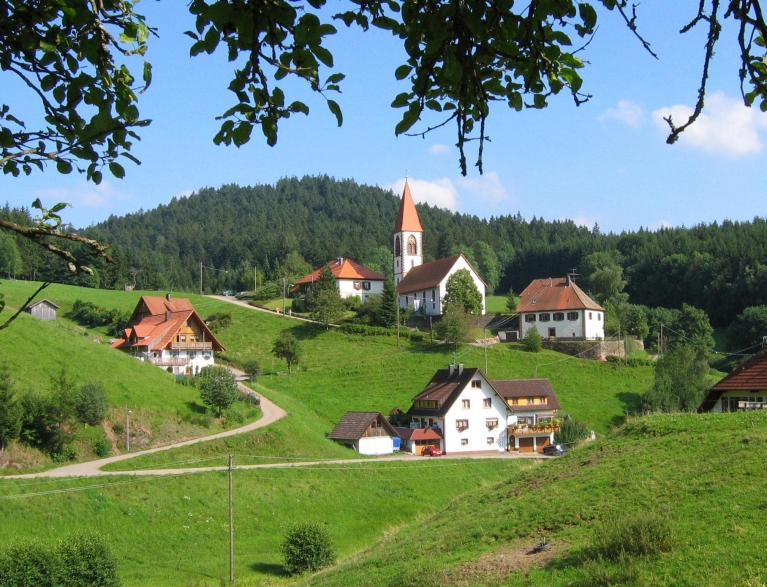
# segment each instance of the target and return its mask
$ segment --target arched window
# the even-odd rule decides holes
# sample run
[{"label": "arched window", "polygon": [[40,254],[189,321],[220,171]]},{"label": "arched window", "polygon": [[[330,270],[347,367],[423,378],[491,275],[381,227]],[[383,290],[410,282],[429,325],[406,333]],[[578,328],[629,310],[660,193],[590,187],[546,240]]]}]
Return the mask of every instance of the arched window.
[{"label": "arched window", "polygon": [[401,250],[400,237],[396,235],[395,242],[395,256],[400,256],[401,254]]},{"label": "arched window", "polygon": [[417,242],[415,237],[411,235],[408,239],[407,244],[407,254],[410,255],[417,255]]}]

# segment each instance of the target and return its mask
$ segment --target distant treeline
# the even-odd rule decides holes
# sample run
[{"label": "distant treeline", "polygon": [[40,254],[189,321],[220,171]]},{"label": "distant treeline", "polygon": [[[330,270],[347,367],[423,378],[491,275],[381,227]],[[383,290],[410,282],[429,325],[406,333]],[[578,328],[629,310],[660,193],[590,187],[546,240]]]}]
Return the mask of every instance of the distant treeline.
[{"label": "distant treeline", "polygon": [[[117,267],[98,263],[96,277],[78,277],[79,284],[116,289],[135,282],[136,288],[181,291],[197,291],[202,263],[204,291],[253,290],[254,268],[258,268],[260,282],[292,277],[288,265],[303,257],[314,269],[338,256],[352,257],[378,271],[390,273],[392,232],[400,195],[347,180],[321,176],[284,179],[271,186],[205,188],[187,198],[175,198],[167,205],[108,220],[82,232],[112,245]],[[767,304],[767,220],[758,217],[749,222],[724,222],[685,228],[670,228],[606,234],[565,221],[525,220],[519,214],[496,217],[486,220],[421,204],[418,208],[424,231],[424,258],[428,261],[459,252],[466,253],[496,292],[520,291],[534,278],[561,276],[581,267],[586,256],[604,250],[621,265],[631,303],[678,309],[684,302],[707,311],[713,325],[726,326],[746,307]],[[60,262],[27,243],[16,241],[19,260],[4,263],[3,249],[12,237],[0,234],[0,272],[71,282]],[[29,210],[6,207],[0,216],[29,224]]]}]

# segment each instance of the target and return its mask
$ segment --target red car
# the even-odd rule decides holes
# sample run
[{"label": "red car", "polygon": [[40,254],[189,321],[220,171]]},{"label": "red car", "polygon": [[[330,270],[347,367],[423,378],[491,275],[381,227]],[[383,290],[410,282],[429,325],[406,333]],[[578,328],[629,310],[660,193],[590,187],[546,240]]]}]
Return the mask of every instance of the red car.
[{"label": "red car", "polygon": [[426,446],[422,451],[422,456],[429,456],[438,457],[443,455],[442,450],[436,447],[432,446]]}]

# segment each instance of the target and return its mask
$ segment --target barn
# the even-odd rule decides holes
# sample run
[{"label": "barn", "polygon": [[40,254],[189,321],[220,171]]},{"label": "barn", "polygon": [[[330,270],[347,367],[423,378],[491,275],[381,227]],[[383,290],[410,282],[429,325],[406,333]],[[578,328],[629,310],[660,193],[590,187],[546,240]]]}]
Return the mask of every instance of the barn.
[{"label": "barn", "polygon": [[26,311],[31,315],[42,320],[56,320],[56,316],[59,306],[52,302],[46,299],[43,299],[29,306]]},{"label": "barn", "polygon": [[345,414],[333,430],[327,437],[349,447],[364,455],[377,455],[390,454],[394,452],[394,440],[399,438],[396,430],[385,418],[380,412],[364,412],[350,411]]}]

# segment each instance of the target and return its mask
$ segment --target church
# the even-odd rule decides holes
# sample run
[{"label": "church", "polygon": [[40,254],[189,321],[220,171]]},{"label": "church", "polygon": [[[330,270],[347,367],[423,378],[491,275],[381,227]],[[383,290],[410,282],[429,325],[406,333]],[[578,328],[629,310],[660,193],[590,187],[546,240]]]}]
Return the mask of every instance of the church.
[{"label": "church", "polygon": [[423,263],[423,229],[407,181],[406,181],[393,233],[394,259],[394,277],[400,308],[405,309],[412,305],[417,314],[429,316],[438,316],[442,314],[447,281],[453,274],[462,269],[467,269],[482,297],[482,314],[485,315],[486,284],[465,256],[461,254],[427,263]]}]

